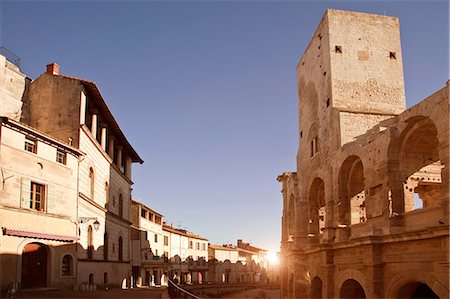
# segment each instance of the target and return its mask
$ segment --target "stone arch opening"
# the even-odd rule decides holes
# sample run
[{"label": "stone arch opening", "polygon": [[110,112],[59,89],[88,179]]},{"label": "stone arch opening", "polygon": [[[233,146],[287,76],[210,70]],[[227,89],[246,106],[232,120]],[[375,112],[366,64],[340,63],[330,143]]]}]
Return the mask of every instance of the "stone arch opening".
[{"label": "stone arch opening", "polygon": [[49,254],[49,250],[47,246],[41,243],[29,243],[23,248],[22,255],[21,283],[22,288],[30,288],[47,287],[47,280],[49,276],[49,260],[50,262]]},{"label": "stone arch opening", "polygon": [[89,173],[90,191],[90,199],[93,200],[94,200],[95,188],[95,175],[94,170],[91,166],[89,169]]},{"label": "stone arch opening", "polygon": [[119,209],[118,213],[121,218],[123,218],[124,214],[123,216],[123,197],[121,193],[119,195],[119,207],[118,211]]},{"label": "stone arch opening", "polygon": [[319,178],[315,178],[311,186],[309,195],[309,233],[313,236],[317,236],[322,233],[325,226],[325,193],[324,184],[323,180]]},{"label": "stone arch opening", "polygon": [[360,158],[356,155],[352,155],[345,160],[342,165],[340,170],[338,179],[339,189],[339,200],[338,204],[339,216],[339,224],[347,226],[354,224],[361,223],[366,221],[365,196],[365,181],[363,164]]},{"label": "stone arch opening", "polygon": [[322,288],[323,284],[321,279],[317,276],[313,278],[311,282],[310,293],[310,298],[313,299],[322,299]]},{"label": "stone arch opening", "polygon": [[87,233],[87,258],[89,259],[93,259],[94,246],[93,243],[93,230],[91,225],[89,225]]},{"label": "stone arch opening", "polygon": [[427,284],[420,282],[410,282],[399,289],[398,294],[396,298],[439,298],[439,297]]},{"label": "stone arch opening", "polygon": [[122,236],[120,236],[118,242],[118,260],[121,261],[123,260],[123,243]]},{"label": "stone arch opening", "polygon": [[64,276],[72,276],[74,272],[73,265],[73,259],[71,255],[67,254],[63,256],[61,263],[61,275]]},{"label": "stone arch opening", "polygon": [[347,279],[342,285],[339,294],[339,298],[344,299],[365,299],[366,297],[365,292],[362,286],[356,280],[352,279]]},{"label": "stone arch opening", "polygon": [[391,194],[391,214],[401,214],[405,212],[409,212],[419,208],[425,208],[438,205],[440,199],[442,195],[442,180],[441,173],[443,166],[440,161],[439,156],[439,144],[437,128],[432,120],[423,116],[417,116],[407,120],[408,125],[402,133],[399,140],[391,142],[389,150],[391,155],[389,166]]}]

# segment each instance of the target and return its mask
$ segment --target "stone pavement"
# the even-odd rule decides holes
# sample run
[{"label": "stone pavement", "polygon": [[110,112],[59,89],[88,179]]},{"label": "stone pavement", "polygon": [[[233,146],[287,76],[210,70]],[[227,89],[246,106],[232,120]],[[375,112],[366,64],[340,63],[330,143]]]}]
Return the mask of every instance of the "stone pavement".
[{"label": "stone pavement", "polygon": [[152,287],[150,288],[139,288],[122,290],[120,289],[105,290],[95,291],[80,291],[58,290],[31,290],[19,291],[15,297],[16,298],[62,298],[60,299],[69,298],[108,298],[112,299],[119,298],[123,299],[130,298],[143,298],[152,299],[169,298],[161,295],[168,289],[165,287]]},{"label": "stone pavement", "polygon": [[227,299],[280,299],[280,290],[278,289],[271,290],[263,289],[254,289],[250,290],[244,291],[233,293],[232,293],[225,295],[220,298]]}]

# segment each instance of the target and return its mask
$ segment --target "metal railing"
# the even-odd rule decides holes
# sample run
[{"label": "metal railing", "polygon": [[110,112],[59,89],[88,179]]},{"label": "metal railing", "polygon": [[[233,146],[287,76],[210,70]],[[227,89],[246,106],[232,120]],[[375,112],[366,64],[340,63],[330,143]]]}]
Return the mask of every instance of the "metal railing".
[{"label": "metal railing", "polygon": [[179,286],[170,279],[168,281],[168,292],[171,299],[202,299],[202,298],[185,290]]}]

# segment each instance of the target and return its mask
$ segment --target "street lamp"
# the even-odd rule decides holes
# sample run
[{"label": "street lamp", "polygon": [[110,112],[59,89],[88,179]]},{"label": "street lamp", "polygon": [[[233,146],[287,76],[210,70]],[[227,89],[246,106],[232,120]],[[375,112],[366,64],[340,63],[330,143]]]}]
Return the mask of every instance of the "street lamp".
[{"label": "street lamp", "polygon": [[95,230],[97,231],[99,229],[100,223],[97,218],[98,217],[79,217],[78,222],[81,224],[86,223],[90,221],[95,220],[93,224]]}]

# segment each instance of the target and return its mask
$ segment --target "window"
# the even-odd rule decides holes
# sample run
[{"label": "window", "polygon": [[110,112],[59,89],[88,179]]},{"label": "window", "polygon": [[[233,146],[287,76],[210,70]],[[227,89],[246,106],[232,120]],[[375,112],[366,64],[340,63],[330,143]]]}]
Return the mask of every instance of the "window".
[{"label": "window", "polygon": [[389,52],[389,58],[395,60],[396,60],[396,53],[394,52]]},{"label": "window", "polygon": [[199,250],[200,250],[200,243],[198,242],[196,242],[196,249]]},{"label": "window", "polygon": [[169,240],[168,236],[164,236],[164,245],[168,245],[168,240],[169,242],[168,238]]},{"label": "window", "polygon": [[56,162],[63,164],[66,164],[66,153],[63,151],[58,149],[56,155]]},{"label": "window", "polygon": [[89,285],[94,285],[94,274],[92,273],[90,274],[89,275]]},{"label": "window", "polygon": [[108,283],[108,273],[106,272],[104,272],[104,282],[103,280],[104,285],[107,285]]},{"label": "window", "polygon": [[45,187],[44,185],[33,182],[31,182],[30,203],[30,208],[33,209],[40,211],[44,211],[45,205]]},{"label": "window", "polygon": [[155,256],[158,256],[158,249],[155,249]]},{"label": "window", "polygon": [[149,232],[145,231],[145,239],[147,242],[148,238],[148,233]]},{"label": "window", "polygon": [[310,146],[311,144],[310,149],[310,151],[311,149],[310,154],[312,158],[315,154],[317,154],[319,150],[318,143],[318,137],[314,137],[311,141]]},{"label": "window", "polygon": [[159,242],[158,241],[158,235],[156,234],[155,233],[154,238],[155,243]]},{"label": "window", "polygon": [[146,218],[147,211],[143,209],[141,211],[141,217]]},{"label": "window", "polygon": [[104,234],[104,242],[103,253],[103,257],[105,261],[108,260],[108,235],[106,231]]},{"label": "window", "polygon": [[93,230],[91,225],[89,225],[87,235],[87,257],[88,259],[92,259],[93,257],[94,246],[93,245]]},{"label": "window", "polygon": [[71,276],[72,274],[73,264],[72,257],[69,255],[65,255],[62,260],[61,270],[62,276]]},{"label": "window", "polygon": [[336,45],[335,48],[335,52],[338,53],[342,53],[342,46],[340,46]]},{"label": "window", "polygon": [[168,258],[168,252],[166,250],[164,253],[164,257]]},{"label": "window", "polygon": [[206,250],[206,246],[204,242],[202,245],[202,250],[205,251]]},{"label": "window", "polygon": [[90,189],[90,199],[93,200],[94,200],[95,183],[95,180],[94,171],[92,167],[89,170]]},{"label": "window", "polygon": [[34,153],[37,153],[37,141],[34,139],[27,137],[26,137],[25,141],[25,145],[24,149],[27,151]]},{"label": "window", "polygon": [[119,216],[123,218],[123,201],[122,194],[119,194]]},{"label": "window", "polygon": [[118,255],[119,261],[122,261],[123,259],[123,246],[122,237],[119,237],[118,247],[119,245],[118,251]]},{"label": "window", "polygon": [[192,249],[193,247],[193,241],[189,241],[189,249]]},{"label": "window", "polygon": [[108,208],[109,208],[109,203],[110,193],[109,186],[108,182],[105,182],[105,207]]}]

